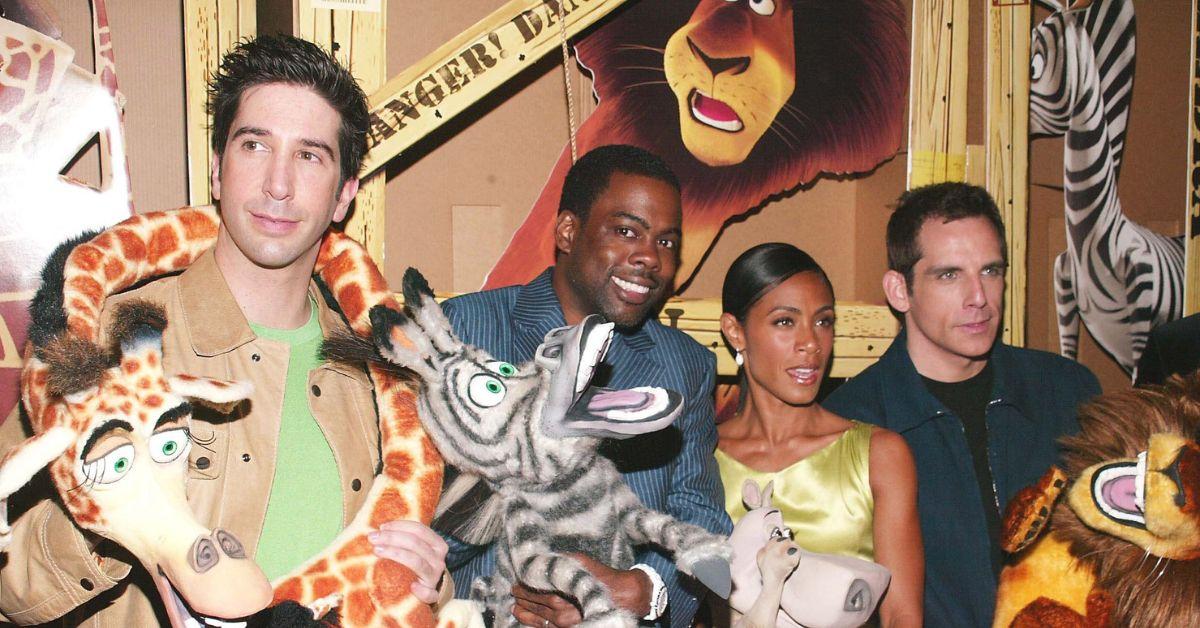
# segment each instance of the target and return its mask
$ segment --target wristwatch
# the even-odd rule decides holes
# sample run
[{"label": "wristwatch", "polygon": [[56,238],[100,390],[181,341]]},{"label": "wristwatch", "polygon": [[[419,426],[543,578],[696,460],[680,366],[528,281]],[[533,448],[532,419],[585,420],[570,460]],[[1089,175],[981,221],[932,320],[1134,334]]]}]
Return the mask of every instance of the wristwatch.
[{"label": "wristwatch", "polygon": [[648,614],[641,619],[651,621],[658,619],[665,612],[668,602],[668,593],[666,589],[664,581],[654,568],[648,565],[639,563],[632,566],[631,569],[636,569],[646,573],[652,584],[652,589]]}]

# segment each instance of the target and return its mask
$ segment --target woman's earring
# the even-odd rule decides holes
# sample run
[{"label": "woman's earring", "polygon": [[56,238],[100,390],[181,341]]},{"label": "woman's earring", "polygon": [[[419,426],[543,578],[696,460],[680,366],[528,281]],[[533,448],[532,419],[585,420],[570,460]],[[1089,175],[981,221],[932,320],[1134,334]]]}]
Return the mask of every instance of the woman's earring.
[{"label": "woman's earring", "polygon": [[739,350],[735,355],[735,363],[741,368],[744,364],[743,352]]}]

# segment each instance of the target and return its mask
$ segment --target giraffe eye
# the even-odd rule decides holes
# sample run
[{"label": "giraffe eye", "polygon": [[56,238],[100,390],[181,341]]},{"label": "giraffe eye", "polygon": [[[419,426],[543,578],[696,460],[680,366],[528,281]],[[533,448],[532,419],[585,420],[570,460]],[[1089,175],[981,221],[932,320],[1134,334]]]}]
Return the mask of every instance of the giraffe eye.
[{"label": "giraffe eye", "polygon": [[500,361],[489,362],[486,366],[488,369],[504,377],[511,377],[517,373],[517,368],[513,365],[509,363]]},{"label": "giraffe eye", "polygon": [[110,484],[116,482],[126,475],[132,466],[135,455],[133,444],[124,444],[114,449],[102,457],[92,461],[83,463],[82,470],[84,477],[95,484]]},{"label": "giraffe eye", "polygon": [[155,433],[150,437],[149,446],[152,458],[158,463],[169,463],[184,455],[190,448],[190,440],[186,428],[177,428],[162,431]]},{"label": "giraffe eye", "polygon": [[468,396],[471,402],[481,407],[489,408],[497,405],[505,398],[506,388],[500,380],[493,376],[484,374],[473,376],[468,385]]}]

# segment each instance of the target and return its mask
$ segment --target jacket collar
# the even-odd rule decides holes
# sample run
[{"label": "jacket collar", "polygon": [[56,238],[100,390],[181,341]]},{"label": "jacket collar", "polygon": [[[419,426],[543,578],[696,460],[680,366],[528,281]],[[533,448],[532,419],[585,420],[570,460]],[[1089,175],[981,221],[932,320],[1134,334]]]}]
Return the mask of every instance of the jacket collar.
[{"label": "jacket collar", "polygon": [[[177,285],[186,332],[194,352],[199,356],[211,357],[231,352],[257,338],[232,294],[216,262],[214,253],[211,249],[199,257],[191,266],[180,275]],[[317,305],[318,322],[325,337],[335,330],[348,330],[349,326],[340,313],[329,307],[315,282],[310,282],[309,293]],[[368,386],[370,382],[365,373],[358,369],[338,363],[327,363],[328,367]]]},{"label": "jacket collar", "polygon": [[[879,361],[883,380],[883,387],[888,397],[888,405],[899,410],[889,414],[889,427],[898,432],[906,431],[948,411],[927,389],[907,350],[907,332],[903,326],[900,332]],[[1014,393],[1017,389],[1014,369],[1020,368],[1014,361],[1013,350],[997,340],[988,356],[992,367],[994,381],[989,405],[1012,405],[1023,411]],[[1027,416],[1026,412],[1018,412],[1023,416]]]},{"label": "jacket collar", "polygon": [[[532,352],[542,341],[549,330],[566,325],[561,304],[553,288],[552,277],[555,267],[550,266],[530,282],[519,288],[512,315],[519,329],[516,340],[519,346]],[[651,331],[659,323],[653,317],[631,332],[620,331],[615,335],[614,340],[639,353],[647,353],[656,345]]]}]

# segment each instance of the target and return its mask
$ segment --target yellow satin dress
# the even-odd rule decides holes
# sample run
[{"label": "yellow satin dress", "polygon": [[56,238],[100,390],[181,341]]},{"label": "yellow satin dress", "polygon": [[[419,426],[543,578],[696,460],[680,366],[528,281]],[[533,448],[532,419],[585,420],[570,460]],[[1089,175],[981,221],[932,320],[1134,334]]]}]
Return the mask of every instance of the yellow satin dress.
[{"label": "yellow satin dress", "polygon": [[808,551],[851,556],[874,562],[873,497],[869,481],[869,448],[873,426],[852,420],[853,426],[828,445],[782,470],[773,472],[758,471],[717,449],[715,453],[725,490],[727,512],[735,523],[747,512],[742,500],[742,487],[746,479],[756,480],[761,488],[769,481],[774,481],[772,504],[781,511],[785,524],[791,528],[795,542]]}]

